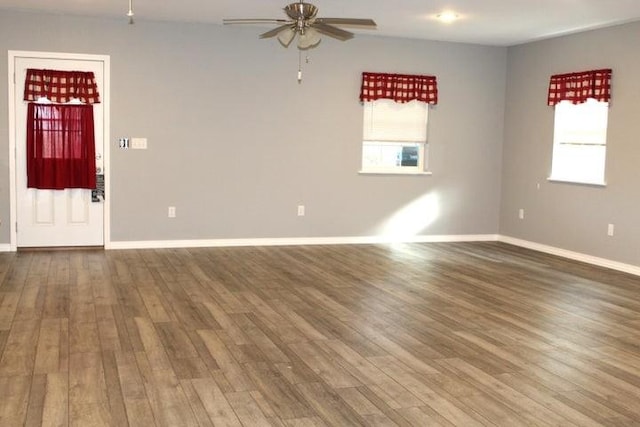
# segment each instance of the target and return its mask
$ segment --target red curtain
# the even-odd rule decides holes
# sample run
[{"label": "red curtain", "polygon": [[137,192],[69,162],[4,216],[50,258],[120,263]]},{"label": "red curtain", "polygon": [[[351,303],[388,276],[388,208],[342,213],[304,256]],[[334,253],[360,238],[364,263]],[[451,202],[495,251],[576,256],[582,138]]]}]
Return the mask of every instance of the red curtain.
[{"label": "red curtain", "polygon": [[438,98],[437,81],[435,76],[415,75],[391,74],[363,72],[360,99],[361,102],[374,101],[380,99],[390,99],[400,103],[405,103],[413,100],[417,100],[430,104],[437,104]]},{"label": "red curtain", "polygon": [[611,81],[612,69],[595,70],[556,75],[551,76],[548,94],[548,105],[553,106],[564,100],[568,100],[574,104],[578,104],[586,102],[587,98],[593,98],[601,102],[609,102],[611,95]]},{"label": "red curtain", "polygon": [[100,99],[96,81],[93,72],[72,71],[64,71],[40,69],[28,69],[25,82],[24,101],[36,101],[41,97],[45,97],[50,101],[56,103],[66,103],[75,98],[79,99],[82,103],[89,104],[100,103]]},{"label": "red curtain", "polygon": [[49,189],[81,188],[92,189],[96,188],[95,144],[93,110],[92,105],[75,105],[43,104],[29,103],[27,121],[27,184],[28,188]]}]

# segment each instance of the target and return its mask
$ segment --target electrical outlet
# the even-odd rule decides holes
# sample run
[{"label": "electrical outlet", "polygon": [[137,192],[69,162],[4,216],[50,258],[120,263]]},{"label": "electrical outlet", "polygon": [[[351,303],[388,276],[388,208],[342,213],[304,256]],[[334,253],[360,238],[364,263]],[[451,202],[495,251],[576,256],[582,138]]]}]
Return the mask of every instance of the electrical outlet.
[{"label": "electrical outlet", "polygon": [[176,216],[176,207],[172,206],[169,206],[168,209],[168,217],[171,218],[175,218]]},{"label": "electrical outlet", "polygon": [[607,233],[608,236],[613,236],[614,234],[614,224],[608,224]]},{"label": "electrical outlet", "polygon": [[305,206],[303,205],[298,205],[297,210],[297,215],[300,216],[305,216]]},{"label": "electrical outlet", "polygon": [[523,220],[525,216],[525,212],[524,209],[519,209],[519,211],[518,215],[519,219]]}]

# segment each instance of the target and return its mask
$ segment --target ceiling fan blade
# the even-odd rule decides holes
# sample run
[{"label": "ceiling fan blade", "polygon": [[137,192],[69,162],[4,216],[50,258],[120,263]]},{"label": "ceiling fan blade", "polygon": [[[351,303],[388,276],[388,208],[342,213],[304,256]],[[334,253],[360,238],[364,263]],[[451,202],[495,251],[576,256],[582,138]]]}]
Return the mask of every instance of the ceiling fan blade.
[{"label": "ceiling fan blade", "polygon": [[290,21],[283,19],[223,19],[223,24],[227,25],[234,24],[262,24],[266,23],[283,24],[290,22]]},{"label": "ceiling fan blade", "polygon": [[375,21],[371,19],[363,19],[341,18],[318,18],[314,21],[317,23],[321,23],[325,24],[342,26],[374,29],[378,26]]},{"label": "ceiling fan blade", "polygon": [[259,36],[261,38],[269,38],[273,37],[277,35],[282,31],[291,27],[291,24],[285,24],[264,33]]},{"label": "ceiling fan blade", "polygon": [[339,40],[344,41],[348,40],[354,37],[354,34],[350,32],[341,29],[324,23],[319,23],[317,21],[310,25],[310,27],[314,28],[319,32],[328,36],[335,38]]}]

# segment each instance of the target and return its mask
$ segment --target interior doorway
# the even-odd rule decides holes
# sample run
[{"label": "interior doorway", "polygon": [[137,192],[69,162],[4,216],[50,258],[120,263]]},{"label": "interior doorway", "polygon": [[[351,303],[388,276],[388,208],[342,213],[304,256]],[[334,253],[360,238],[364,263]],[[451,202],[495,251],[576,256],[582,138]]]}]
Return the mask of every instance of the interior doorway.
[{"label": "interior doorway", "polygon": [[[25,52],[9,51],[9,103],[11,216],[11,251],[23,247],[109,246],[109,81],[109,56],[37,52]],[[83,189],[45,190],[26,188],[26,114],[27,104],[23,99],[26,68],[68,71],[90,71],[94,73],[102,101],[94,106],[94,120],[96,151],[96,168],[104,183],[104,199],[97,200],[91,197],[91,190]]]}]

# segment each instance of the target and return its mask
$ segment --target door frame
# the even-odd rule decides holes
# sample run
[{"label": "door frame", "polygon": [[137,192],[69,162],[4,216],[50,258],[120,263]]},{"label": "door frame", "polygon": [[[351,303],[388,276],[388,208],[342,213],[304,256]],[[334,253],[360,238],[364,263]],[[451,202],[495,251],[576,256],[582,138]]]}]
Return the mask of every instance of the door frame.
[{"label": "door frame", "polygon": [[105,249],[109,249],[111,245],[110,232],[110,136],[110,56],[105,55],[29,51],[18,51],[8,50],[8,61],[9,143],[10,213],[10,251],[17,251],[17,212],[16,145],[15,76],[15,59],[21,57],[40,59],[54,59],[103,62],[103,76],[104,86],[101,90],[101,101],[104,110],[103,161],[103,165],[105,184],[105,199],[103,203],[103,243]]}]

